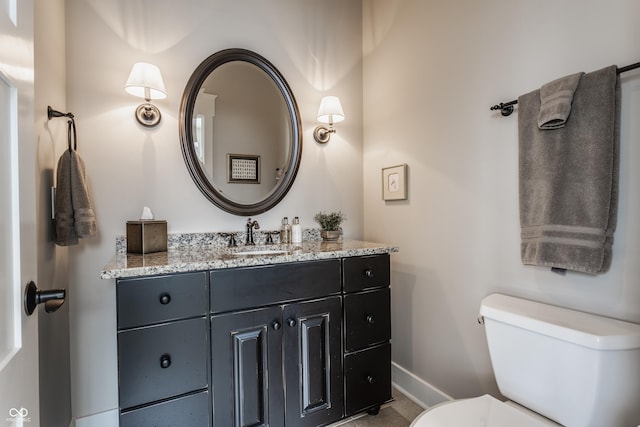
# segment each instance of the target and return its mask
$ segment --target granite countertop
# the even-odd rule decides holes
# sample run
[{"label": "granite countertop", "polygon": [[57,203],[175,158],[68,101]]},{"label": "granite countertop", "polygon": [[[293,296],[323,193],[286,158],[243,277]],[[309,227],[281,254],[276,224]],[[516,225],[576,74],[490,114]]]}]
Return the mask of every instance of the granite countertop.
[{"label": "granite countertop", "polygon": [[[120,250],[116,250],[116,255],[104,266],[100,273],[101,278],[110,279],[194,271],[263,265],[294,262],[380,254],[398,252],[399,248],[385,244],[354,240],[341,240],[333,242],[326,242],[318,240],[312,240],[297,244],[281,244],[248,246],[241,245],[232,248],[216,245],[193,245],[169,247],[168,251],[143,255],[135,254],[128,254]],[[277,254],[250,254],[234,255],[235,252],[248,252],[251,251],[282,251]]]}]

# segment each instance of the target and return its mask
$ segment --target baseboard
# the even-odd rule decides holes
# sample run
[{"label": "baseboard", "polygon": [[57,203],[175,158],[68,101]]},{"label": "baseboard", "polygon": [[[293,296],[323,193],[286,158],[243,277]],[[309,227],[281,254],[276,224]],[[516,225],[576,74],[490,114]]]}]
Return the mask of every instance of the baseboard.
[{"label": "baseboard", "polygon": [[107,411],[72,420],[69,427],[118,427],[119,423],[118,410],[115,409]]},{"label": "baseboard", "polygon": [[447,401],[454,400],[453,398],[425,381],[406,369],[392,361],[392,380],[393,384],[397,389],[423,408],[428,408]]}]

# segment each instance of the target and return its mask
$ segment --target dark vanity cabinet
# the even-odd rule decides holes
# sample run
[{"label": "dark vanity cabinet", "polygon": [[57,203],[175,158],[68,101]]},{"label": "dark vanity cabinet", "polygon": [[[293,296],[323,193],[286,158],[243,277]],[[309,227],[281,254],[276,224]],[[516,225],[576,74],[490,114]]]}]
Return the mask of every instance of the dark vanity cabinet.
[{"label": "dark vanity cabinet", "polygon": [[180,273],[145,278],[119,279],[117,283],[120,426],[202,426],[229,427],[262,426],[312,427],[326,425],[363,410],[375,410],[391,397],[390,353],[389,254],[214,270],[208,272]]}]

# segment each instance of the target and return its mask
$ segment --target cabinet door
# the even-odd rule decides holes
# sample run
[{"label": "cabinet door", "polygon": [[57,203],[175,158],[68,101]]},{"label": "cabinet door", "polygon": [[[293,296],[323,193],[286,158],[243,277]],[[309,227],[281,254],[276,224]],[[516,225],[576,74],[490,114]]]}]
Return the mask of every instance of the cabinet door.
[{"label": "cabinet door", "polygon": [[345,345],[345,351],[350,352],[364,348],[373,345],[389,341],[391,337],[390,292],[389,288],[378,289],[378,290],[349,294],[344,297]]},{"label": "cabinet door", "polygon": [[343,414],[343,384],[341,338],[341,297],[331,297],[318,300],[288,305],[284,307],[283,317],[284,321],[284,371],[286,387],[286,427],[299,426],[314,426],[323,425],[340,419]]},{"label": "cabinet door", "polygon": [[390,257],[388,253],[383,255],[361,256],[346,258],[343,259],[343,288],[345,293],[356,292],[363,290],[389,286],[390,282]]},{"label": "cabinet door", "polygon": [[380,346],[349,354],[345,358],[344,364],[346,399],[346,416],[351,415],[368,408],[382,404],[391,398],[391,345],[387,343]]},{"label": "cabinet door", "polygon": [[208,308],[207,272],[193,272],[150,277],[138,277],[118,280],[116,289],[117,301],[117,321],[119,330],[152,324],[161,323],[184,318],[203,316],[207,314]]},{"label": "cabinet door", "polygon": [[173,427],[178,426],[201,427],[206,427],[210,426],[210,418],[209,395],[207,391],[197,393],[139,408],[130,411],[126,411],[121,414],[119,422],[119,427]]},{"label": "cabinet door", "polygon": [[282,392],[282,348],[281,307],[271,307],[267,308],[227,314],[212,317],[211,322],[213,406],[214,427],[277,426],[284,426],[284,408]]},{"label": "cabinet door", "polygon": [[121,410],[206,388],[208,384],[207,320],[203,317],[147,327],[127,330],[118,332],[119,388],[119,400]]},{"label": "cabinet door", "polygon": [[211,310],[214,314],[269,306],[299,300],[307,300],[339,294],[341,290],[340,275],[341,270],[340,261],[336,259],[290,263],[261,266],[215,270],[210,273],[210,302]]}]

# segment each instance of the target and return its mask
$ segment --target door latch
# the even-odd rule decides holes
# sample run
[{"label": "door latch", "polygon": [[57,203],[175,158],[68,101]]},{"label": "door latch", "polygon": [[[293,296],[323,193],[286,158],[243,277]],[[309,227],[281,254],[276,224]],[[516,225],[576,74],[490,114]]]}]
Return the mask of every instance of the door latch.
[{"label": "door latch", "polygon": [[60,289],[44,291],[38,289],[34,282],[30,281],[26,286],[24,298],[24,308],[27,315],[31,315],[34,311],[38,304],[45,303],[45,312],[50,313],[57,311],[61,307],[65,300],[66,292],[64,289],[60,290]]}]

